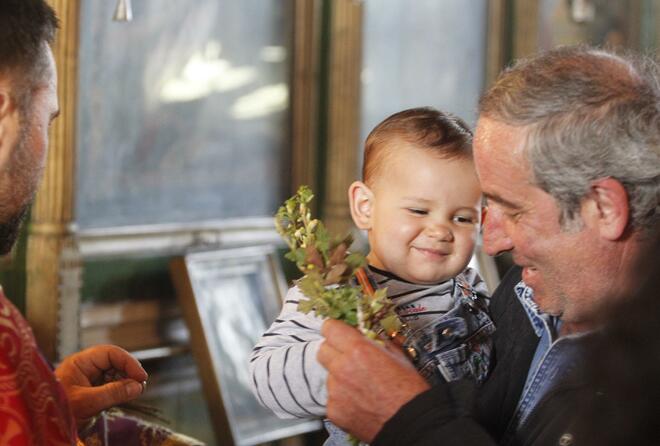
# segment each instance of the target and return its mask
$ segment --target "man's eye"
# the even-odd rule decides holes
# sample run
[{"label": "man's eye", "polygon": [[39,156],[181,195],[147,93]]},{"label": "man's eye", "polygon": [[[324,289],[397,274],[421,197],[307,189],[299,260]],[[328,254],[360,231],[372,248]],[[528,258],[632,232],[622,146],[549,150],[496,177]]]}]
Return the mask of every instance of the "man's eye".
[{"label": "man's eye", "polygon": [[56,112],[52,113],[50,117],[49,116],[49,121],[48,125],[50,126],[53,122],[60,114],[60,110],[58,109]]},{"label": "man's eye", "polygon": [[512,222],[516,222],[521,218],[522,214],[522,212],[518,211],[509,211],[503,213],[505,218]]},{"label": "man's eye", "polygon": [[521,213],[522,212],[518,209],[505,209],[503,212],[504,215],[509,218],[514,219],[518,218],[518,217]]},{"label": "man's eye", "polygon": [[409,212],[415,215],[427,215],[428,213],[428,211],[424,209],[416,208],[407,208],[408,212]]}]

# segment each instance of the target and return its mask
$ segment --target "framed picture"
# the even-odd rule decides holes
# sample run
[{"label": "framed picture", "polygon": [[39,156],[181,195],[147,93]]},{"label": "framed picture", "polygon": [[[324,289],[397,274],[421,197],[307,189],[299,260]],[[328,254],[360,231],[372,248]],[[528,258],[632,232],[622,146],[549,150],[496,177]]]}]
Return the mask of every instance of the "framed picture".
[{"label": "framed picture", "polygon": [[319,429],[319,420],[281,420],[268,410],[262,407],[252,393],[249,385],[248,358],[255,343],[279,312],[286,290],[286,283],[273,247],[266,245],[192,253],[173,259],[171,269],[183,313],[191,334],[191,346],[198,365],[200,376],[214,426],[218,444],[243,446],[258,444]]}]

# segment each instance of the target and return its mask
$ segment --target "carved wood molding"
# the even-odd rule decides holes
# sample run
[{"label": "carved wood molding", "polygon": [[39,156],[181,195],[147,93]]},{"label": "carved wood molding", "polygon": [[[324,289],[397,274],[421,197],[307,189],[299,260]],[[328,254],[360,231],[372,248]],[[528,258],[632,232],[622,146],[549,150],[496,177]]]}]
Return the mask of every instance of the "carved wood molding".
[{"label": "carved wood molding", "polygon": [[539,22],[540,18],[539,5],[540,0],[514,0],[513,12],[514,16],[513,21],[514,30],[513,37],[513,58],[519,58],[529,56],[537,52],[539,48]]},{"label": "carved wood molding", "polygon": [[508,25],[507,21],[508,11],[508,5],[506,0],[490,0],[487,5],[488,9],[487,38],[486,49],[487,53],[486,60],[485,88],[487,89],[494,81],[507,62],[508,56],[507,46],[508,38]]},{"label": "carved wood molding", "polygon": [[299,186],[305,184],[315,189],[317,173],[317,159],[318,99],[319,81],[320,21],[321,7],[320,0],[294,0],[293,62],[292,91],[292,187],[291,194],[295,193]]},{"label": "carved wood molding", "polygon": [[[67,286],[62,283],[62,252],[65,246],[70,246],[70,226],[73,216],[75,160],[76,105],[79,22],[80,0],[49,0],[60,20],[60,28],[52,49],[57,66],[58,86],[58,95],[60,107],[60,116],[52,125],[49,134],[50,142],[48,158],[43,180],[32,209],[28,238],[27,255],[26,314],[40,347],[49,360],[58,360],[59,325],[62,292]],[[72,259],[68,258],[64,261],[70,263]]]},{"label": "carved wood molding", "polygon": [[362,67],[362,29],[363,7],[362,3],[354,0],[333,0],[331,6],[330,31],[330,50],[328,100],[328,129],[325,199],[322,213],[324,221],[330,230],[337,233],[346,233],[352,228],[347,193],[348,185],[358,177],[358,162],[357,157],[360,140],[360,75]]}]

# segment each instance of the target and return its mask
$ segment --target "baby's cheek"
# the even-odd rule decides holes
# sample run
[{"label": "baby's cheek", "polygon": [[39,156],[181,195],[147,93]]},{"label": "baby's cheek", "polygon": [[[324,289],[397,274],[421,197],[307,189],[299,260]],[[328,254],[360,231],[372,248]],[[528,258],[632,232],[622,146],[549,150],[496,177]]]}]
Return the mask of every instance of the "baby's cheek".
[{"label": "baby's cheek", "polygon": [[478,235],[476,227],[474,230],[467,230],[461,234],[461,242],[462,246],[461,251],[465,251],[467,253],[471,254],[475,247]]},{"label": "baby's cheek", "polygon": [[389,236],[399,238],[406,240],[411,240],[416,238],[421,235],[422,235],[422,231],[415,225],[404,222],[405,223],[390,226]]}]

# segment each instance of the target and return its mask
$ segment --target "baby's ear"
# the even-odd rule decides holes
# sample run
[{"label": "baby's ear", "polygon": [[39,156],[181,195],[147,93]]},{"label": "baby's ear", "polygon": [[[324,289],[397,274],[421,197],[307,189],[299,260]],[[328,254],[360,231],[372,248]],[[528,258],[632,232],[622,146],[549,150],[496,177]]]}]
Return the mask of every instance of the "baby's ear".
[{"label": "baby's ear", "polygon": [[366,230],[371,229],[371,219],[373,203],[373,193],[367,185],[360,181],[356,181],[351,184],[348,191],[351,215],[355,224],[359,229]]}]

